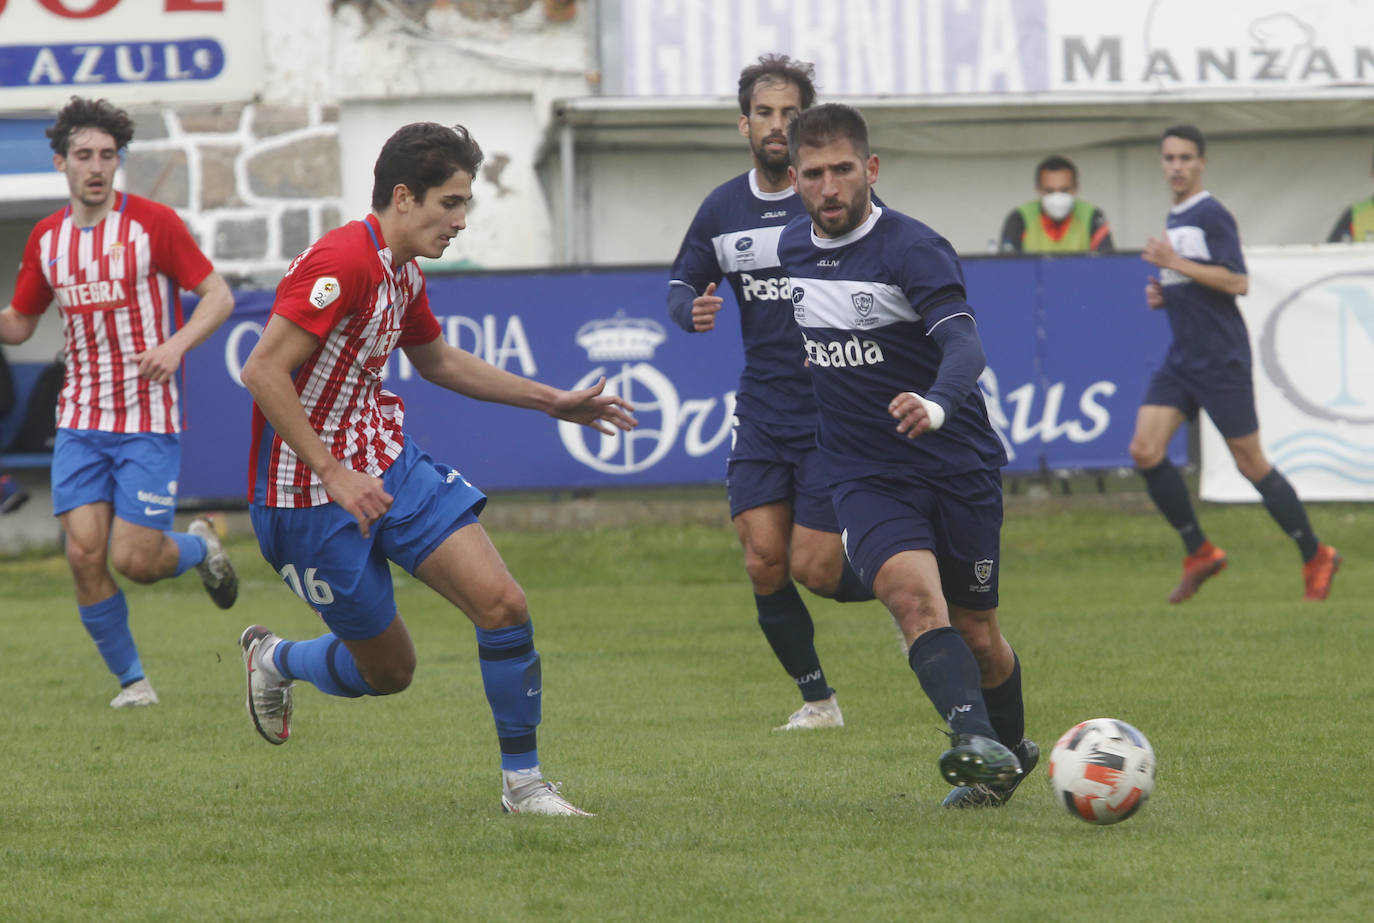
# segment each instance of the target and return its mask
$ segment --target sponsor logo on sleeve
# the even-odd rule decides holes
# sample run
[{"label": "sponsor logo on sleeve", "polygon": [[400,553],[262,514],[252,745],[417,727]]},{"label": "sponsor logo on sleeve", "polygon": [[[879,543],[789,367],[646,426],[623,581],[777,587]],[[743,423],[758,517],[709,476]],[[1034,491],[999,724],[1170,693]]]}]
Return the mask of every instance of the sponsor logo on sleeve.
[{"label": "sponsor logo on sleeve", "polygon": [[315,281],[309,297],[310,302],[318,309],[323,309],[335,301],[340,296],[340,287],[337,279],[333,277],[321,277]]}]

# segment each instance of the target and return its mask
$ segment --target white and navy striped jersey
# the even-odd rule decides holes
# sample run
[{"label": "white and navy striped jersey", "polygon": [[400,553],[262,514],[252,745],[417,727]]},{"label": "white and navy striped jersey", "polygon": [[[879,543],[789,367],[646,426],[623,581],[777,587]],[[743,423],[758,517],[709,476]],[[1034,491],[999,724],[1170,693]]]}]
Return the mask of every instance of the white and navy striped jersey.
[{"label": "white and navy striped jersey", "polygon": [[727,278],[738,303],[745,360],[736,395],[736,415],[761,423],[809,430],[815,427],[815,401],[805,368],[801,339],[792,321],[787,278],[778,264],[777,243],[783,227],[791,218],[805,213],[793,189],[772,193],[759,190],[753,169],[717,187],[704,199],[687,231],[672,268],[671,285],[684,285],[700,296],[708,284]]},{"label": "white and navy striped jersey", "polygon": [[975,387],[952,409],[941,429],[910,439],[896,431],[896,421],[887,410],[891,400],[904,390],[925,394],[935,381],[942,353],[928,331],[955,315],[974,315],[967,303],[961,266],[950,244],[920,221],[876,205],[870,217],[850,234],[831,239],[817,237],[806,213],[788,224],[779,241],[779,257],[789,280],[795,322],[802,332],[819,411],[818,445],[836,480],[890,473],[937,477],[974,470],[994,470],[1007,463],[1002,444],[990,425],[981,391]]},{"label": "white and navy striped jersey", "polygon": [[137,196],[118,193],[108,215],[91,228],[77,227],[69,206],[40,221],[30,235],[22,259],[12,306],[20,313],[38,316],[56,301],[63,319],[65,380],[58,406],[58,427],[119,433],[178,433],[182,427],[178,375],[158,384],[140,377],[135,356],[166,341],[182,320],[180,289],[195,289],[213,270],[178,215],[168,207]]},{"label": "white and navy striped jersey", "polygon": [[[422,272],[413,260],[394,268],[377,219],[370,215],[329,232],[294,260],[276,291],[272,311],[316,336],[319,345],[292,377],[302,405],[316,432],[344,465],[380,478],[404,448],[402,399],[382,389],[382,370],[394,348],[429,343],[442,333],[428,303]],[[315,472],[277,435],[255,403],[249,478],[249,501],[272,507],[312,507],[332,502]]]},{"label": "white and navy striped jersey", "polygon": [[[1173,339],[1166,362],[1184,368],[1218,367],[1230,361],[1251,362],[1250,340],[1234,296],[1194,281],[1180,272],[1165,269],[1159,275]],[[1247,274],[1236,222],[1227,209],[1205,190],[1171,208],[1166,221],[1167,234],[1174,249],[1183,258],[1207,265],[1219,265],[1241,275]]]}]

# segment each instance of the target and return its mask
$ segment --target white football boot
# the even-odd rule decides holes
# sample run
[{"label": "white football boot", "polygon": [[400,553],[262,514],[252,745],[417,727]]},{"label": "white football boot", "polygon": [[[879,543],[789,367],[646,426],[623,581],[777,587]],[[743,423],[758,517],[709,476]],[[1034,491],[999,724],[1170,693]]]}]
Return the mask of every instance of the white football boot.
[{"label": "white football boot", "polygon": [[255,727],[263,738],[274,744],[283,744],[289,739],[292,710],[292,683],[283,679],[272,664],[271,653],[281,639],[262,626],[254,625],[244,630],[240,638],[247,678],[247,708]]},{"label": "white football boot", "polygon": [[144,678],[136,681],[121,689],[117,696],[110,703],[111,708],[139,707],[158,704],[159,700],[157,695],[148,680]]},{"label": "white football boot", "polygon": [[[537,771],[527,773],[503,772],[503,792],[501,800],[502,810],[507,813],[559,816],[596,816],[573,805],[560,794],[558,784],[545,781]],[[512,779],[527,775],[529,780],[521,780],[512,785]]]},{"label": "white football boot", "polygon": [[802,707],[792,714],[784,725],[777,727],[773,730],[798,730],[837,727],[843,727],[844,723],[841,711],[838,704],[836,695],[832,694],[828,699],[812,702],[806,702]]},{"label": "white football boot", "polygon": [[206,517],[198,517],[191,522],[187,529],[188,533],[203,538],[207,547],[205,557],[196,567],[201,580],[214,603],[221,609],[227,609],[233,606],[237,597],[238,582],[236,573],[222,545],[219,534],[214,523]]}]

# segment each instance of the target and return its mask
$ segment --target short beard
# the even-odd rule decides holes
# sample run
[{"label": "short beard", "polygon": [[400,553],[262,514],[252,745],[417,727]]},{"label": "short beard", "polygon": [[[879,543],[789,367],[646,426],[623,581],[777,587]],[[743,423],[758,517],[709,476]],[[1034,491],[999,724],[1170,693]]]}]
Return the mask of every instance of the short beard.
[{"label": "short beard", "polygon": [[765,148],[753,148],[752,150],[756,164],[761,173],[767,178],[770,184],[779,184],[787,179],[790,165],[790,157],[786,151],[781,155],[776,157],[769,155]]},{"label": "short beard", "polygon": [[844,218],[840,227],[835,229],[827,227],[823,224],[819,214],[819,207],[812,216],[815,223],[829,238],[836,238],[841,237],[855,230],[863,222],[866,202],[864,196],[846,206],[844,212]]}]

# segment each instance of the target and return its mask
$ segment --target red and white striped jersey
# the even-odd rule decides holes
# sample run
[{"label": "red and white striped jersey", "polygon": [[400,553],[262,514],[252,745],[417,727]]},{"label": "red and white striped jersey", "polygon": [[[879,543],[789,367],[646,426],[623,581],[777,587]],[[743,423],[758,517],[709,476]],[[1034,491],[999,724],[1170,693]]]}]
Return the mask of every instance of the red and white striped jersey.
[{"label": "red and white striped jersey", "polygon": [[[414,260],[394,268],[377,219],[370,215],[329,232],[294,260],[277,289],[272,311],[317,337],[319,346],[294,374],[294,383],[302,405],[316,432],[342,464],[380,478],[404,448],[402,399],[382,389],[382,372],[394,348],[429,343],[442,333],[429,305],[423,275]],[[248,494],[251,502],[274,507],[303,508],[332,502],[315,472],[278,436],[255,403]]]},{"label": "red and white striped jersey", "polygon": [[160,385],[140,377],[134,356],[164,342],[182,321],[180,289],[195,289],[213,270],[179,216],[168,207],[137,196],[118,193],[109,215],[89,229],[76,226],[69,206],[37,223],[23,253],[12,306],[21,313],[38,316],[56,300],[64,323],[66,376],[58,407],[58,427],[124,433],[177,433],[182,425],[177,375]]}]

